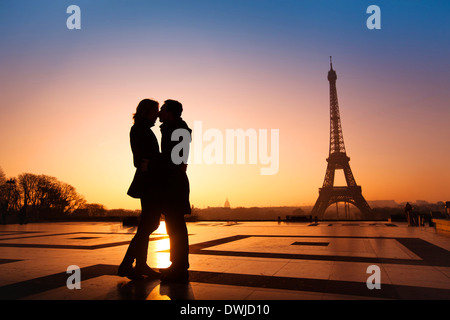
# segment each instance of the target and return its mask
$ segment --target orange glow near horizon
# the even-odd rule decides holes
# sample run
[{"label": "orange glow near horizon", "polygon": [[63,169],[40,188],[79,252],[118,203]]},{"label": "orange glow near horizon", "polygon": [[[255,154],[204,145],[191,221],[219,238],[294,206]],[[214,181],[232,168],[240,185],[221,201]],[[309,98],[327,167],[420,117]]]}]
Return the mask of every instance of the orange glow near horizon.
[{"label": "orange glow near horizon", "polygon": [[[327,94],[327,81],[322,79],[322,97],[316,101],[308,101],[304,104],[293,97],[280,103],[275,94],[254,96],[243,102],[240,96],[232,107],[231,102],[207,92],[197,97],[195,93],[177,97],[185,106],[184,118],[191,127],[196,120],[202,120],[204,129],[215,128],[224,133],[226,129],[279,129],[280,137],[279,172],[272,176],[260,176],[260,165],[190,164],[188,170],[191,186],[191,203],[197,207],[222,206],[227,197],[232,206],[283,206],[312,205],[316,199],[325,173],[329,139]],[[93,93],[70,99],[70,93],[61,86],[53,96],[42,91],[39,97],[28,97],[36,107],[30,114],[15,117],[23,121],[8,127],[4,132],[18,132],[13,138],[3,139],[3,150],[7,150],[1,164],[7,176],[16,176],[23,172],[42,173],[55,176],[59,179],[73,185],[90,203],[101,203],[110,208],[123,208],[138,209],[140,204],[125,194],[134,172],[128,135],[131,124],[131,115],[140,98],[151,96],[142,92],[129,92],[125,98]],[[428,152],[421,154],[410,153],[419,139],[407,124],[398,123],[378,131],[375,124],[369,121],[363,127],[357,123],[359,114],[352,115],[349,104],[357,104],[346,97],[352,93],[340,89],[338,79],[338,92],[340,100],[344,137],[351,166],[358,184],[363,187],[363,194],[368,200],[389,199],[400,201],[423,199],[433,201],[446,200],[446,186],[449,176],[445,159],[449,152],[443,149],[436,152],[434,144],[428,144],[425,136],[420,143]],[[296,110],[283,109],[283,104],[297,104]],[[447,129],[431,126],[428,130],[439,132]],[[38,111],[42,105],[47,105],[47,115]],[[161,102],[172,95],[156,97]],[[40,134],[25,135],[20,132],[35,132]],[[116,92],[119,88],[110,87],[107,91]],[[159,136],[158,124],[152,129]],[[432,168],[427,166],[431,160],[434,164]],[[443,145],[443,139],[434,143]],[[64,110],[58,109],[61,104],[65,106]],[[270,92],[278,92],[275,87]]]},{"label": "orange glow near horizon", "polygon": [[[274,175],[260,175],[261,164],[190,164],[188,168],[191,190],[191,202],[195,207],[222,206],[227,197],[232,207],[314,205],[324,178],[329,144],[329,117],[328,56],[333,53],[333,66],[338,75],[337,86],[344,140],[353,173],[367,200],[394,200],[398,202],[420,200],[433,202],[450,200],[448,184],[450,180],[448,140],[450,136],[448,78],[448,56],[445,50],[421,51],[416,42],[403,35],[402,23],[369,33],[364,27],[341,26],[345,19],[317,22],[299,8],[280,12],[263,24],[255,14],[242,21],[216,11],[218,21],[192,19],[177,28],[155,18],[140,17],[138,9],[118,13],[131,16],[116,27],[108,25],[110,17],[101,12],[115,9],[84,5],[99,14],[99,25],[86,23],[81,31],[42,29],[43,40],[27,42],[28,37],[41,38],[24,29],[21,34],[24,38],[3,35],[10,45],[1,62],[0,165],[8,178],[25,172],[50,175],[70,184],[90,203],[100,203],[108,208],[140,209],[140,202],[125,195],[134,175],[129,139],[131,116],[141,98],[153,98],[162,104],[165,99],[178,99],[184,106],[183,118],[192,129],[195,121],[201,121],[204,129],[216,129],[225,134],[226,129],[279,129],[279,171]],[[345,24],[362,19],[351,15],[345,6],[338,6],[339,14],[348,15]],[[336,12],[319,8],[311,1],[311,13]],[[244,7],[234,13],[243,15],[248,8]],[[160,137],[158,121],[153,130]],[[14,20],[8,26],[12,29],[18,22]],[[287,25],[274,23],[279,19]],[[430,28],[433,36],[437,28]],[[426,36],[419,41],[429,41]]]},{"label": "orange glow near horizon", "polygon": [[[320,77],[319,88],[314,88],[299,77],[286,82],[297,82],[298,90],[288,89],[282,84],[264,83],[255,84],[245,79],[236,80],[225,94],[217,87],[199,91],[180,85],[168,90],[161,78],[150,86],[145,79],[134,79],[136,86],[123,91],[121,81],[111,81],[108,73],[92,80],[76,77],[76,66],[59,74],[64,81],[48,80],[56,86],[42,85],[42,89],[34,94],[5,101],[10,105],[33,104],[26,114],[14,114],[14,108],[9,111],[14,121],[3,123],[2,137],[4,154],[1,165],[7,176],[15,176],[24,172],[52,175],[74,186],[90,203],[101,203],[110,208],[123,208],[138,209],[140,204],[125,194],[134,172],[128,135],[131,124],[131,115],[140,99],[151,96],[162,103],[167,98],[176,98],[184,104],[184,118],[192,128],[194,121],[202,121],[203,130],[214,128],[225,134],[225,129],[279,129],[280,141],[279,172],[272,176],[260,176],[260,165],[220,164],[190,164],[188,170],[191,186],[191,203],[196,207],[222,206],[227,197],[232,206],[285,206],[312,205],[316,199],[325,173],[329,139],[328,83],[323,71],[314,77]],[[446,183],[449,177],[445,162],[448,151],[436,146],[443,145],[446,128],[432,125],[443,121],[437,117],[429,117],[428,137],[421,136],[412,130],[409,123],[422,123],[419,115],[397,123],[395,111],[386,119],[370,109],[381,102],[377,101],[364,108],[364,112],[354,108],[364,102],[351,96],[356,89],[343,75],[337,82],[344,137],[351,166],[358,184],[363,187],[363,194],[369,201],[378,199],[402,201],[420,199],[433,201],[446,200]],[[408,156],[418,141],[427,153]],[[92,89],[95,83],[105,83],[104,87]],[[154,95],[142,87],[153,87]],[[153,129],[159,138],[158,122]],[[94,75],[102,72],[91,66]],[[345,70],[336,67],[339,77]],[[434,162],[433,168],[428,167],[429,160]],[[395,98],[384,97],[383,103]],[[71,92],[83,92],[77,96]],[[193,80],[188,87],[195,85]]]}]

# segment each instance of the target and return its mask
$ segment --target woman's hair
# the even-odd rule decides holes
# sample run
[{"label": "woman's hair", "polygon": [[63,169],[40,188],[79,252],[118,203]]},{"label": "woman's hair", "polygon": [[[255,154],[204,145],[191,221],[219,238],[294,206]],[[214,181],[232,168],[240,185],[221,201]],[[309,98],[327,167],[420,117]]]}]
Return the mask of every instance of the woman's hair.
[{"label": "woman's hair", "polygon": [[148,114],[152,109],[156,109],[157,110],[159,106],[159,102],[149,99],[143,99],[138,105],[136,109],[136,113],[133,114],[133,119],[135,123],[146,118]]}]

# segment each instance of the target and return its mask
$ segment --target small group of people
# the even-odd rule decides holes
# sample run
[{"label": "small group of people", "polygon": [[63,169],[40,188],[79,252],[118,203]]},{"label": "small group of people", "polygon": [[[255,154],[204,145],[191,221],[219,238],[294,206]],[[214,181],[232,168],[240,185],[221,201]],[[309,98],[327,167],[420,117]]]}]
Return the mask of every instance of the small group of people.
[{"label": "small group of people", "polygon": [[409,227],[410,226],[418,226],[419,224],[418,220],[418,216],[416,212],[412,210],[414,209],[408,201],[405,206],[404,210]]},{"label": "small group of people", "polygon": [[432,213],[421,213],[416,211],[409,202],[407,202],[404,208],[404,210],[408,224],[408,226],[424,226],[427,221],[429,226],[433,226],[432,215]]},{"label": "small group of people", "polygon": [[[172,161],[172,151],[179,141],[172,141],[172,133],[179,128],[186,131],[190,138],[191,130],[181,116],[183,109],[182,104],[175,100],[166,100],[159,110],[159,102],[149,99],[144,99],[138,105],[133,117],[134,123],[130,131],[130,141],[133,157],[133,162],[136,169],[134,177],[128,191],[129,196],[140,199],[141,205],[141,213],[137,230],[118,269],[118,275],[134,280],[146,277],[160,278],[164,282],[186,282],[189,278],[189,245],[187,227],[183,215],[191,213],[189,197],[190,189],[186,169],[187,154],[181,155],[186,161],[180,163]],[[153,270],[147,263],[148,244],[150,235],[159,227],[161,214],[164,214],[166,227],[170,240],[170,267],[165,269]],[[156,136],[151,129],[158,118],[161,123],[161,152]],[[183,148],[180,152],[188,152],[189,148]]]}]

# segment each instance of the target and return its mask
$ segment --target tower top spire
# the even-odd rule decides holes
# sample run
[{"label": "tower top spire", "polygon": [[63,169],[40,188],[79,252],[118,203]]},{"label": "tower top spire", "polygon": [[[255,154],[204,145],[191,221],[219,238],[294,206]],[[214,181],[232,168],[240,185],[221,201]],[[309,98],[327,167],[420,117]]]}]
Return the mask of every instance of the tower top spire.
[{"label": "tower top spire", "polygon": [[334,69],[333,70],[332,61],[332,56],[330,56],[330,69],[328,73],[328,80],[331,81],[336,81],[337,77],[337,75]]}]

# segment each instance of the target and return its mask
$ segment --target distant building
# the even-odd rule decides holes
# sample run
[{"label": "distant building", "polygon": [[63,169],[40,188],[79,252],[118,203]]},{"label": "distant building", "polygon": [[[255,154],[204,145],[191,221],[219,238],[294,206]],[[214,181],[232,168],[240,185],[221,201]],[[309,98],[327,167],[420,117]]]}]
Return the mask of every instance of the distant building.
[{"label": "distant building", "polygon": [[226,198],[226,200],[224,204],[224,208],[230,208],[230,204],[228,200],[228,198]]}]

